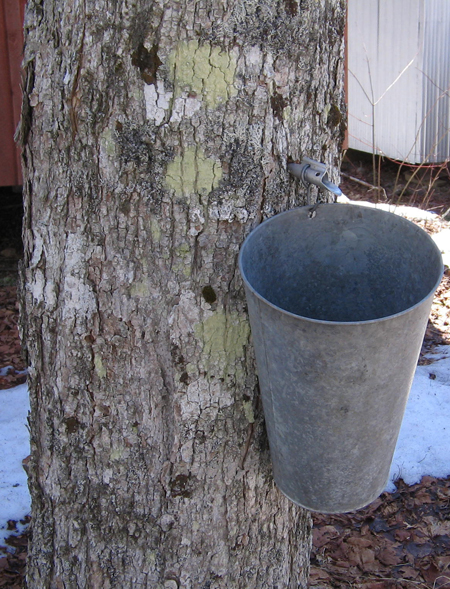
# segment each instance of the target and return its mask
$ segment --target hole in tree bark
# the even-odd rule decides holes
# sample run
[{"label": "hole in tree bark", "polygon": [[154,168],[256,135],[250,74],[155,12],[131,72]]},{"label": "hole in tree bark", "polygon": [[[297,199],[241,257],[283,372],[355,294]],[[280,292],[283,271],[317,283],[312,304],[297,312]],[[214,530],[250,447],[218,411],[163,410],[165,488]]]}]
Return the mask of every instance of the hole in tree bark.
[{"label": "hole in tree bark", "polygon": [[212,286],[208,285],[202,289],[202,294],[206,302],[210,304],[214,303],[217,299],[217,296]]},{"label": "hole in tree bark", "polygon": [[132,64],[140,69],[142,79],[149,85],[156,83],[156,76],[158,68],[162,63],[157,54],[158,49],[158,45],[153,45],[150,51],[141,43],[132,55]]}]

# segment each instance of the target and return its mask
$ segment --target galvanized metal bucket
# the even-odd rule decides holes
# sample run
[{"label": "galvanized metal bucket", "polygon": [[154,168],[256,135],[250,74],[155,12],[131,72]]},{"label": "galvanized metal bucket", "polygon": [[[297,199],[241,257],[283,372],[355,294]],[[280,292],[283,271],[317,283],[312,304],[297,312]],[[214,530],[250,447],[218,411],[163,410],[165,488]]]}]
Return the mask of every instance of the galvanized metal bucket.
[{"label": "galvanized metal bucket", "polygon": [[271,452],[275,482],[283,493],[294,502],[311,510],[329,513],[347,512],[365,506],[377,497],[385,488],[434,293],[442,277],[443,266],[440,252],[432,240],[422,229],[403,218],[384,211],[348,204],[323,204],[315,211],[305,207],[282,213],[262,223],[247,237],[241,249],[239,263],[245,285],[264,411]]}]

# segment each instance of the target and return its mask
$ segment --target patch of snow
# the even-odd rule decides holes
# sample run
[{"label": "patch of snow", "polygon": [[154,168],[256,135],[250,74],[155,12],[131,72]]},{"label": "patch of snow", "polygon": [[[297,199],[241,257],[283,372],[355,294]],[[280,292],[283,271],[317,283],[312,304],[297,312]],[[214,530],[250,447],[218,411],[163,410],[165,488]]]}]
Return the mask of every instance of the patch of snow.
[{"label": "patch of snow", "polygon": [[[432,223],[442,218],[436,213],[420,209],[416,207],[401,205],[392,205],[381,203],[372,203],[368,201],[354,201],[343,195],[337,197],[337,202],[344,204],[351,204],[384,210],[403,217],[411,221],[427,221]],[[450,267],[450,228],[445,228],[440,231],[431,235],[431,237],[435,242],[442,254],[443,262],[447,267]]]},{"label": "patch of snow", "polygon": [[337,197],[337,202],[345,204],[350,204],[383,210],[401,216],[410,220],[420,221],[433,221],[439,218],[439,214],[432,212],[423,210],[416,207],[401,205],[396,205],[381,203],[374,203],[367,201],[352,200],[343,195]]},{"label": "patch of snow", "polygon": [[0,405],[2,409],[0,413],[0,545],[5,545],[4,539],[12,534],[7,529],[8,520],[21,521],[30,511],[30,498],[27,483],[27,476],[22,465],[22,460],[29,455],[29,433],[27,427],[27,417],[29,410],[28,385],[24,384],[14,388],[0,391]]},{"label": "patch of snow", "polygon": [[10,374],[19,375],[24,375],[28,373],[27,369],[19,371],[14,368],[13,366],[9,365],[4,367],[0,368],[0,376],[6,376]]},{"label": "patch of snow", "polygon": [[450,267],[450,229],[443,229],[443,230],[431,236],[440,250],[442,254],[443,262],[447,267]]},{"label": "patch of snow", "polygon": [[401,477],[407,485],[412,485],[419,482],[423,476],[427,475],[446,478],[450,473],[450,346],[441,346],[435,350],[438,360],[430,365],[417,367],[405,413],[391,468],[389,483],[386,490],[391,493],[395,488],[394,480]]}]

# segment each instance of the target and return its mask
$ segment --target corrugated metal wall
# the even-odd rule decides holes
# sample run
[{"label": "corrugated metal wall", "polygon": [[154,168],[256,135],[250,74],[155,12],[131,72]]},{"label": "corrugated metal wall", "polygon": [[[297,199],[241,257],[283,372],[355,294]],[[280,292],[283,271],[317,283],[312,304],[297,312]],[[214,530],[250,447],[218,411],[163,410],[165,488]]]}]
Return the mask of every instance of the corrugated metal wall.
[{"label": "corrugated metal wall", "polygon": [[23,37],[22,33],[24,13],[25,0],[0,0],[0,186],[9,186],[20,185],[22,181],[19,152],[13,140],[14,133],[20,117],[21,98],[20,75],[20,66],[22,57]]},{"label": "corrugated metal wall", "polygon": [[448,91],[450,82],[450,0],[348,0],[348,109],[349,113],[348,136],[348,147],[370,152],[374,151],[398,160],[416,163],[426,161],[433,162],[444,161],[450,157],[449,129],[450,115],[450,100]]},{"label": "corrugated metal wall", "polygon": [[450,101],[449,97],[450,81],[450,2],[446,0],[426,0],[424,20],[423,87],[422,120],[426,121],[421,130],[421,152],[430,157],[430,161],[444,161],[450,157]]}]

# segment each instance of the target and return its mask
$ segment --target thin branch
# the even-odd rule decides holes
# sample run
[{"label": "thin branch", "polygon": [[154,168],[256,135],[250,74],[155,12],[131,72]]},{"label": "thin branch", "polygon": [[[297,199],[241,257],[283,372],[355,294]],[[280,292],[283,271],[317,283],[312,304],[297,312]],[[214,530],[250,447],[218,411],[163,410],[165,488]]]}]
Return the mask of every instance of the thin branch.
[{"label": "thin branch", "polygon": [[377,105],[386,94],[397,82],[401,77],[413,63],[417,57],[418,53],[416,53],[416,54],[413,58],[405,67],[400,73],[397,77],[386,89],[374,104],[375,105]]},{"label": "thin branch", "polygon": [[386,190],[382,187],[378,187],[369,183],[352,176],[346,173],[342,172],[341,171],[341,175],[346,178],[347,178],[352,181],[370,189],[371,190],[381,190],[383,193],[385,200],[387,200],[387,195]]}]

